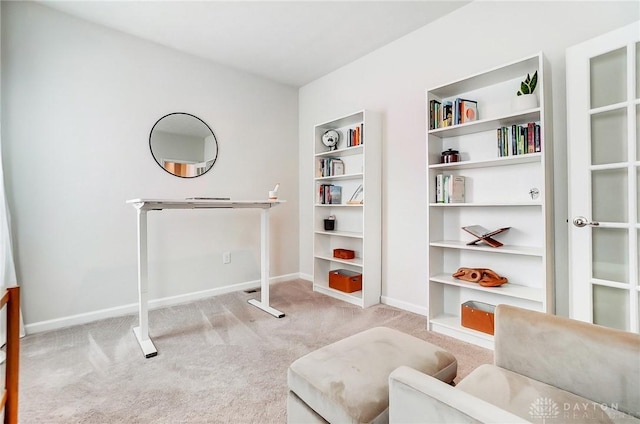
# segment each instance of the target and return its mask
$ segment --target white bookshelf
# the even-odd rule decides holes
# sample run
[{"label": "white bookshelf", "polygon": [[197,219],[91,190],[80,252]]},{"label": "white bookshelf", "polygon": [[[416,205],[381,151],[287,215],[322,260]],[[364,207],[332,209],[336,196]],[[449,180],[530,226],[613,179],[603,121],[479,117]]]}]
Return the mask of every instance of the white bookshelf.
[{"label": "white bookshelf", "polygon": [[[381,122],[379,114],[368,110],[364,110],[316,125],[314,129],[314,214],[313,284],[314,290],[361,307],[368,307],[379,303],[381,292]],[[362,273],[363,287],[361,291],[347,293],[332,289],[328,286],[329,270],[344,269]],[[331,176],[315,176],[316,160],[328,158],[339,159],[344,162],[344,174]],[[323,184],[334,184],[342,187],[342,199],[340,204],[320,204],[318,197],[319,186]],[[336,150],[331,150],[322,143],[322,135],[329,129],[337,130],[340,134],[340,141]],[[361,145],[347,147],[347,131],[361,125],[363,129]],[[346,204],[360,183],[364,187],[363,204]],[[352,259],[341,259],[333,257],[333,250],[339,248],[354,250],[356,257]],[[336,229],[332,231],[324,230],[324,219],[331,215],[336,217]]]},{"label": "white bookshelf", "polygon": [[[554,312],[553,234],[552,207],[552,151],[548,89],[545,79],[545,58],[540,53],[445,85],[426,90],[427,129],[427,156],[429,244],[428,287],[428,326],[432,330],[489,348],[493,348],[493,336],[461,326],[461,305],[470,299],[495,305],[504,303],[539,311]],[[531,122],[539,123],[542,142],[541,152],[506,156],[498,155],[497,132],[498,127],[523,126]],[[452,101],[458,97],[477,101],[479,120],[430,130],[429,105],[431,100]],[[435,182],[438,173],[465,177],[465,203],[436,203]],[[460,267],[489,268],[509,279],[509,283],[499,287],[490,288],[456,279],[451,275]],[[539,107],[518,111],[512,109],[511,102],[524,78],[536,71],[538,75],[537,94]],[[474,238],[460,228],[468,225],[481,225],[489,229],[511,227],[509,231],[494,236],[505,245],[495,249],[485,244],[467,245]],[[460,152],[460,162],[440,163],[441,152],[451,148]],[[531,189],[538,190],[538,196],[532,196]]]}]

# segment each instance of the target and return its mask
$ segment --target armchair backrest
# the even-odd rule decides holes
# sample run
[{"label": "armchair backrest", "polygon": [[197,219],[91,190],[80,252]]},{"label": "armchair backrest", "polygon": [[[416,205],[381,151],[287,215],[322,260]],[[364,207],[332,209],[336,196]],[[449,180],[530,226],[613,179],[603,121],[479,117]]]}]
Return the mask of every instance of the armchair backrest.
[{"label": "armchair backrest", "polygon": [[604,327],[558,316],[528,310],[506,305],[498,305],[496,309],[494,365],[565,390],[636,417],[640,417],[640,335]]}]

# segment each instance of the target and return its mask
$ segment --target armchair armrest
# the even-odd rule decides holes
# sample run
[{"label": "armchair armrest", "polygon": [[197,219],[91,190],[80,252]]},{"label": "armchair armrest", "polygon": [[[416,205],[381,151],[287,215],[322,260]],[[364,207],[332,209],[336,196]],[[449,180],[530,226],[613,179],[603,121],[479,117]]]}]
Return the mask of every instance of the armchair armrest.
[{"label": "armchair armrest", "polygon": [[494,423],[517,424],[530,422],[451,386],[439,380],[408,367],[402,366],[393,371],[389,378],[389,417],[390,423],[423,423],[428,422],[447,423]]}]

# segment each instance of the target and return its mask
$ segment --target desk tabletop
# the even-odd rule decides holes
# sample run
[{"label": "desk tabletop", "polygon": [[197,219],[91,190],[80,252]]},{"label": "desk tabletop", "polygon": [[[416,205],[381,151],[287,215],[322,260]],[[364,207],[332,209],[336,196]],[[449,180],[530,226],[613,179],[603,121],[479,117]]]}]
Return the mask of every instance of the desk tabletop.
[{"label": "desk tabletop", "polygon": [[131,204],[137,209],[147,210],[178,209],[215,208],[251,208],[266,209],[287,202],[283,200],[238,200],[198,197],[193,198],[179,199],[154,199],[140,198],[127,200],[126,203]]}]

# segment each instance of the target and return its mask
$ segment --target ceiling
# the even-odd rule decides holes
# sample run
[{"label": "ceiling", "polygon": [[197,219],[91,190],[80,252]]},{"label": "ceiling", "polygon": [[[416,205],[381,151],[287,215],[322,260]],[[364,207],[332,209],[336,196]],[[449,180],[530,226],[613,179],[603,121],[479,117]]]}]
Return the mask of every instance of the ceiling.
[{"label": "ceiling", "polygon": [[472,0],[420,1],[98,1],[93,0],[77,1],[41,0],[42,4],[74,16],[127,33],[281,83],[297,87],[304,85],[389,43],[469,3]]}]

